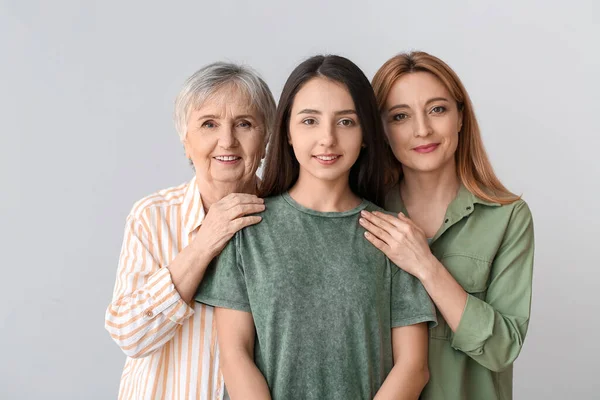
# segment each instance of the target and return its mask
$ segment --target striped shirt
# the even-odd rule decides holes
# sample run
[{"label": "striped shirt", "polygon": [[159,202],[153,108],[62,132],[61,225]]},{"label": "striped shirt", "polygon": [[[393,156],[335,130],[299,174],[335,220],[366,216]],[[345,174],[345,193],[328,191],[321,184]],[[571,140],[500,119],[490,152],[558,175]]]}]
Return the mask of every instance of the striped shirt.
[{"label": "striped shirt", "polygon": [[105,326],[114,340],[128,357],[123,370],[118,399],[191,399],[222,400],[224,385],[218,362],[218,348],[212,307],[197,303],[186,304],[181,298],[174,285],[169,271],[166,267],[192,240],[204,217],[204,211],[195,178],[189,182],[173,188],[162,190],[135,203],[127,219],[112,302],[106,311]]}]

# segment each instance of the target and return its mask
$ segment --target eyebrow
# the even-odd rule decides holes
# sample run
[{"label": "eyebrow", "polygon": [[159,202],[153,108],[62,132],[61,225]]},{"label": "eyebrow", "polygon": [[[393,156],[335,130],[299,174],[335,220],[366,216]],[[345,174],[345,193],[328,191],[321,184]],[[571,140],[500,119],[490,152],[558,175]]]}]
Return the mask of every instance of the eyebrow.
[{"label": "eyebrow", "polygon": [[[322,113],[321,111],[312,109],[304,109],[300,111],[299,110],[298,114],[316,114],[321,115]],[[341,110],[334,113],[336,115],[342,115],[357,114],[355,110],[351,109],[347,109],[345,110]]]},{"label": "eyebrow", "polygon": [[[429,99],[425,104],[427,105],[433,102],[440,101],[450,102],[449,101],[447,98],[442,97],[437,97]],[[400,104],[392,106],[388,110],[388,112],[390,112],[396,109],[407,108],[411,108],[406,104]]]},{"label": "eyebrow", "polygon": [[198,116],[197,121],[199,121],[203,119],[218,119],[219,117],[215,115],[203,115],[199,117]]},{"label": "eyebrow", "polygon": [[[221,117],[216,115],[210,114],[208,115],[203,115],[199,117],[198,117],[197,121],[199,121],[205,119],[220,119]],[[241,115],[235,116],[236,119],[246,118],[247,119],[255,119],[255,117],[253,115],[249,114],[245,114]]]}]

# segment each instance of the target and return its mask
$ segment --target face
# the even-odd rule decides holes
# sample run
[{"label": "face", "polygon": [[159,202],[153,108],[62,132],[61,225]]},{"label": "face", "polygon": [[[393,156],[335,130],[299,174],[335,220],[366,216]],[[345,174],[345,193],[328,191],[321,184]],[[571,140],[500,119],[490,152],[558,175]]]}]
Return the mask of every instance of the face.
[{"label": "face", "polygon": [[296,94],[290,114],[289,131],[288,139],[293,148],[295,156],[300,165],[299,181],[308,177],[328,181],[348,180],[350,169],[356,161],[360,153],[362,142],[362,132],[352,97],[344,85],[324,78],[313,78],[305,84]]},{"label": "face", "polygon": [[422,172],[438,171],[447,168],[454,168],[454,156],[458,143],[458,134],[462,125],[462,112],[458,110],[456,101],[440,80],[432,74],[425,72],[417,72],[404,75],[393,84],[386,102],[383,117],[387,136],[394,155],[403,165],[403,171],[412,170]]},{"label": "face", "polygon": [[212,184],[217,183],[238,183],[242,185],[253,180],[260,161],[264,156],[266,144],[265,139],[265,131],[262,118],[251,105],[247,97],[233,87],[224,87],[219,90],[209,97],[200,108],[192,112],[187,123],[187,136],[184,142],[186,156],[192,160],[198,179]]}]

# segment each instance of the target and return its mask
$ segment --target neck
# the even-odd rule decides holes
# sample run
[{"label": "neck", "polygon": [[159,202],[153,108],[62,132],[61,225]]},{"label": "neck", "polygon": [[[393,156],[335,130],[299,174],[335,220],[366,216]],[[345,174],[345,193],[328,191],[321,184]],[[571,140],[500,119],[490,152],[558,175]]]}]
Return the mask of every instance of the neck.
[{"label": "neck", "polygon": [[257,194],[258,179],[255,175],[249,181],[227,182],[220,182],[207,180],[197,174],[196,177],[196,181],[197,187],[200,192],[203,205],[206,212],[208,212],[211,206],[215,203],[219,201],[224,197],[232,193],[242,193]]},{"label": "neck", "polygon": [[351,191],[348,180],[349,173],[338,179],[333,181],[319,179],[301,170],[297,181],[289,191],[290,196],[297,202],[305,207],[316,211],[325,212],[341,212],[350,210],[356,207],[361,203],[361,199]]},{"label": "neck", "polygon": [[403,203],[407,209],[416,206],[419,208],[426,206],[436,206],[447,207],[457,194],[460,184],[453,161],[446,167],[435,171],[427,172],[415,171],[408,168],[403,168],[403,177],[400,186],[400,191]]}]

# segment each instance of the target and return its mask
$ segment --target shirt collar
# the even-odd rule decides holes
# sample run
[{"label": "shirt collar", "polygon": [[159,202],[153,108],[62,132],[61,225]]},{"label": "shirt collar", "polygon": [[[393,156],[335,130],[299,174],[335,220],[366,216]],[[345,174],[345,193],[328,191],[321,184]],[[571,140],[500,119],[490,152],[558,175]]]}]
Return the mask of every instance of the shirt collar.
[{"label": "shirt collar", "polygon": [[[500,204],[484,200],[478,197],[472,193],[461,183],[456,196],[448,207],[447,214],[452,214],[456,216],[463,216],[469,214],[473,211],[475,204],[481,204],[487,206],[500,206]],[[398,182],[390,191],[387,196],[386,201],[387,204],[397,204],[402,212],[406,215],[408,214],[400,196],[399,184]]]},{"label": "shirt collar", "polygon": [[185,193],[182,205],[182,213],[183,223],[187,233],[189,234],[198,228],[201,224],[205,216],[205,213],[201,197],[201,195],[197,186],[196,177],[194,176],[188,184]]},{"label": "shirt collar", "polygon": [[461,183],[460,187],[456,196],[454,200],[449,204],[447,212],[447,216],[454,216],[461,217],[470,214],[474,209],[475,204],[479,204],[487,206],[500,206],[499,203],[492,202],[482,199],[478,197],[472,193]]}]

